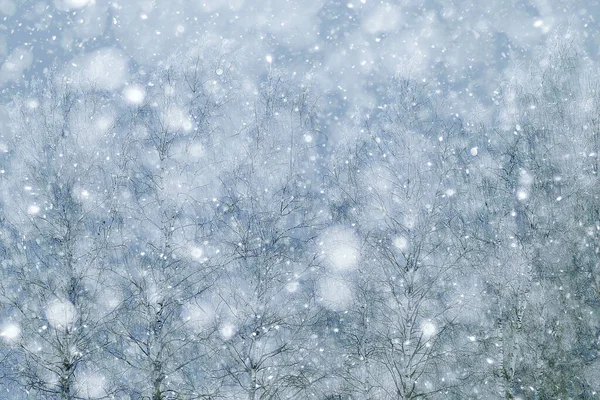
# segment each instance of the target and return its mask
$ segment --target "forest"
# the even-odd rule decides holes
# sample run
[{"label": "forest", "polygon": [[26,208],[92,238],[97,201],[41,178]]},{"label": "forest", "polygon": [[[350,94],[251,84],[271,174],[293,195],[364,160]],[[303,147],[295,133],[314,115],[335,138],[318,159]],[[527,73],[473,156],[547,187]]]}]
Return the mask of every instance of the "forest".
[{"label": "forest", "polygon": [[273,400],[280,399],[595,399],[600,391],[600,208],[598,176],[600,157],[600,79],[576,40],[550,39],[541,61],[506,71],[497,82],[490,118],[465,118],[451,109],[453,98],[430,82],[399,73],[369,88],[377,102],[344,103],[337,94],[321,90],[318,81],[272,64],[255,86],[248,83],[241,57],[225,45],[200,45],[161,61],[159,67],[132,75],[122,90],[107,80],[49,67],[1,108],[6,125],[0,132],[0,399],[125,399],[134,400],[223,399]]}]

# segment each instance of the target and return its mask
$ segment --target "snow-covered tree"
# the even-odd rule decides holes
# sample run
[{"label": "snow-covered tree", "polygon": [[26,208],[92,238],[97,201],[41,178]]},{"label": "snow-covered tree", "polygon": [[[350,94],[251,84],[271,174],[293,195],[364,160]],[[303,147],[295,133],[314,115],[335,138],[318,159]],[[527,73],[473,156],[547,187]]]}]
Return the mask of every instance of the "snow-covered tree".
[{"label": "snow-covered tree", "polygon": [[49,74],[47,83],[36,84],[28,97],[18,97],[12,104],[11,135],[3,201],[3,240],[6,247],[1,291],[4,313],[9,319],[3,335],[18,354],[18,367],[12,367],[13,377],[25,392],[38,398],[101,398],[112,392],[105,378],[101,356],[108,341],[105,331],[106,324],[114,318],[112,295],[110,291],[111,273],[105,267],[105,236],[111,227],[106,225],[110,199],[114,191],[104,172],[110,158],[106,143],[112,132],[114,113],[106,93],[81,91],[70,86],[70,82]]}]

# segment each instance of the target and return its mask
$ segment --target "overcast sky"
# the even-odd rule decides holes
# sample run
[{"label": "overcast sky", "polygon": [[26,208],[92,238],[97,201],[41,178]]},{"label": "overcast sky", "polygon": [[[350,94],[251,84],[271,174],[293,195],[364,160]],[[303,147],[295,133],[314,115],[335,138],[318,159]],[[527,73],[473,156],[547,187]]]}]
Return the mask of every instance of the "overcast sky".
[{"label": "overcast sky", "polygon": [[0,12],[3,16],[0,28],[0,82],[5,99],[21,89],[24,80],[52,66],[78,71],[91,68],[89,58],[99,54],[99,65],[115,65],[117,76],[110,72],[111,90],[125,85],[130,77],[141,69],[150,70],[175,52],[189,51],[197,43],[218,42],[236,51],[246,71],[242,71],[248,80],[258,82],[270,68],[280,68],[292,73],[309,76],[314,85],[337,101],[335,107],[379,105],[374,89],[396,75],[424,79],[451,95],[453,110],[465,118],[488,108],[499,81],[513,68],[539,62],[540,49],[552,35],[566,35],[575,31],[592,61],[597,58],[599,2],[578,0],[488,1],[409,0],[399,1],[351,0],[347,1],[283,0],[250,1],[246,0],[131,0],[121,1],[99,0],[0,0]]}]

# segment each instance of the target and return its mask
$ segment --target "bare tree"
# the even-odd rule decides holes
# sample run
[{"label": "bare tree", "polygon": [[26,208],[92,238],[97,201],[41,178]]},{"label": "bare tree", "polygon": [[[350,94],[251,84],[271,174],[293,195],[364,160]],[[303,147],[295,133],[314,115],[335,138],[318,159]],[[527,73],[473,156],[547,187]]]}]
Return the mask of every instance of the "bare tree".
[{"label": "bare tree", "polygon": [[149,78],[143,104],[134,106],[120,128],[120,168],[118,212],[123,221],[120,233],[114,240],[118,242],[119,264],[114,267],[122,282],[123,302],[113,333],[117,341],[109,350],[121,363],[128,392],[153,400],[180,398],[202,398],[214,395],[221,383],[211,375],[214,350],[206,346],[215,330],[200,329],[204,311],[200,304],[208,290],[214,286],[218,273],[220,250],[213,236],[213,211],[219,161],[211,144],[219,110],[226,102],[229,89],[218,89],[214,76],[219,77],[219,85],[229,85],[228,77],[219,69],[227,67],[203,62],[201,54],[182,60],[176,60]]},{"label": "bare tree", "polygon": [[223,347],[221,368],[231,391],[228,396],[245,396],[249,399],[279,399],[303,397],[318,375],[311,374],[308,358],[314,345],[308,339],[316,308],[310,286],[311,257],[308,248],[314,236],[314,227],[318,220],[318,210],[311,209],[314,199],[313,174],[316,167],[312,137],[316,133],[309,120],[311,106],[304,90],[294,91],[290,84],[275,76],[270,76],[263,86],[258,99],[253,102],[250,117],[255,118],[236,138],[242,152],[230,161],[229,172],[224,172],[220,178],[219,212],[215,228],[227,259],[226,271],[214,292],[214,304],[218,317],[217,322]]},{"label": "bare tree", "polygon": [[462,176],[461,161],[455,154],[464,133],[459,120],[438,115],[438,102],[425,87],[414,82],[400,80],[390,88],[390,94],[380,111],[371,113],[359,128],[358,142],[344,159],[351,160],[333,170],[332,177],[340,187],[341,202],[351,202],[342,218],[359,229],[363,244],[363,260],[354,277],[356,298],[341,332],[343,339],[341,346],[346,362],[341,374],[343,391],[357,398],[394,398],[407,399],[429,397],[437,394],[446,396],[462,384],[465,374],[456,367],[470,346],[466,338],[470,321],[460,316],[469,306],[471,287],[465,285],[465,272],[469,267],[469,255],[471,247],[458,222],[457,204],[468,192]]},{"label": "bare tree", "polygon": [[587,309],[578,305],[586,302],[582,270],[583,265],[590,265],[581,244],[583,220],[588,228],[592,226],[594,202],[589,199],[582,201],[589,179],[594,180],[593,167],[586,159],[591,152],[577,147],[594,143],[587,137],[589,125],[580,118],[579,104],[590,100],[579,97],[584,70],[579,60],[576,44],[553,37],[545,51],[544,67],[527,71],[525,82],[507,76],[498,93],[498,99],[501,105],[496,128],[487,135],[489,139],[484,154],[489,158],[472,169],[484,177],[479,183],[489,226],[495,236],[483,243],[488,255],[489,315],[495,317],[495,326],[484,343],[498,386],[497,393],[507,398],[522,396],[537,398],[574,396],[588,398],[594,389],[586,375],[574,372],[594,368],[592,332],[596,330],[597,322],[588,318]]},{"label": "bare tree", "polygon": [[[18,350],[21,366],[14,376],[24,390],[40,398],[100,398],[110,395],[111,389],[102,385],[102,364],[96,362],[107,341],[103,333],[107,321],[112,318],[111,306],[103,302],[106,293],[104,285],[111,279],[103,268],[103,237],[97,234],[96,229],[106,210],[107,199],[113,193],[103,180],[103,170],[107,154],[104,142],[111,132],[109,100],[101,93],[83,93],[72,88],[53,74],[46,84],[37,85],[32,98],[14,100],[11,164],[6,168],[10,178],[11,194],[5,201],[5,224],[7,235],[3,235],[10,246],[1,292],[3,302],[9,309],[15,323],[13,345]],[[88,392],[90,382],[98,387]]]}]

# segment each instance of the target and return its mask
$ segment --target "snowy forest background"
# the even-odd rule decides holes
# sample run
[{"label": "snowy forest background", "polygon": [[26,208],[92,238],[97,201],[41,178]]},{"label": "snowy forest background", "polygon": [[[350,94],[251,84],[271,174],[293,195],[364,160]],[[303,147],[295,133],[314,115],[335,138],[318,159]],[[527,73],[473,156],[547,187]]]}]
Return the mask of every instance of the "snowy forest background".
[{"label": "snowy forest background", "polygon": [[0,266],[0,399],[323,399],[600,399],[600,88],[598,56],[600,4],[590,1],[476,2],[282,1],[0,0]]}]

